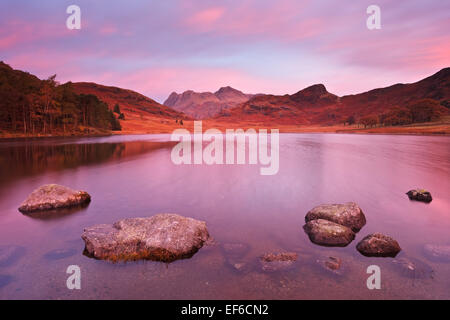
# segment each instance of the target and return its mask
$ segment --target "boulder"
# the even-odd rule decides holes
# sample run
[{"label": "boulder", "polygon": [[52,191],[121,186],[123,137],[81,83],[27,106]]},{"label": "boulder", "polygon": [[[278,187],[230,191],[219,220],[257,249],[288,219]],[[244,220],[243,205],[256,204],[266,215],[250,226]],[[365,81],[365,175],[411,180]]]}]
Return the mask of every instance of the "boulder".
[{"label": "boulder", "polygon": [[366,219],[364,214],[360,207],[356,203],[352,202],[350,202],[343,204],[329,204],[321,205],[317,206],[309,211],[305,217],[305,222],[307,222],[318,219],[322,219],[326,220],[351,228],[353,232],[358,232],[366,223]]},{"label": "boulder", "polygon": [[83,205],[89,203],[91,199],[90,195],[84,191],[77,191],[64,186],[53,184],[48,184],[40,187],[31,193],[25,201],[21,205],[18,210],[23,213],[29,213],[39,211],[44,211],[62,208],[66,208]]},{"label": "boulder", "polygon": [[117,222],[111,225],[105,224],[93,226],[85,229],[81,237],[85,242],[85,253],[89,256],[99,259],[115,261],[124,261],[144,259],[168,262],[183,258],[189,258],[199,250],[209,238],[209,234],[205,222],[185,217],[175,214],[164,213],[145,218],[128,218]]},{"label": "boulder", "polygon": [[280,253],[267,253],[260,257],[261,268],[265,272],[269,272],[284,271],[290,269],[294,264],[298,258],[297,253],[291,252],[284,252]]},{"label": "boulder", "polygon": [[428,203],[432,201],[432,198],[431,193],[423,189],[413,189],[415,190],[411,190],[406,193],[411,201],[412,200],[420,201]]},{"label": "boulder", "polygon": [[362,255],[370,257],[395,257],[401,250],[401,249],[397,241],[390,237],[379,233],[375,233],[367,236],[360,241],[357,245],[357,249]]},{"label": "boulder", "polygon": [[303,226],[304,230],[308,235],[311,241],[316,244],[320,245],[329,246],[339,246],[343,247],[347,245],[355,239],[355,233],[351,229],[347,227],[327,220],[321,219],[316,219],[308,222]]},{"label": "boulder", "polygon": [[450,245],[442,245],[430,244],[426,244],[424,247],[425,254],[429,259],[434,260],[440,262],[450,262]]}]

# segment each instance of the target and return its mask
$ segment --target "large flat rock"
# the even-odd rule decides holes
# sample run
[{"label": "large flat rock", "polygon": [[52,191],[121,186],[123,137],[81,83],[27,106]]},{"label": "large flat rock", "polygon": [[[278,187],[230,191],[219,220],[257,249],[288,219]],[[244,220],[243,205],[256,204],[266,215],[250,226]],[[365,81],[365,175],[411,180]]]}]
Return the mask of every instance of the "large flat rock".
[{"label": "large flat rock", "polygon": [[85,229],[81,237],[85,242],[87,254],[98,259],[117,261],[125,261],[143,259],[170,262],[178,259],[190,257],[198,251],[209,238],[209,234],[205,222],[185,217],[176,214],[165,213],[146,218],[128,218],[117,222],[111,225],[105,224],[93,226]]},{"label": "large flat rock", "polygon": [[63,208],[66,208],[78,206],[89,203],[91,199],[90,195],[84,191],[79,191],[63,186],[55,184],[49,184],[40,187],[32,192],[22,204],[19,208],[19,211],[23,213],[30,213],[38,211],[45,211]]}]

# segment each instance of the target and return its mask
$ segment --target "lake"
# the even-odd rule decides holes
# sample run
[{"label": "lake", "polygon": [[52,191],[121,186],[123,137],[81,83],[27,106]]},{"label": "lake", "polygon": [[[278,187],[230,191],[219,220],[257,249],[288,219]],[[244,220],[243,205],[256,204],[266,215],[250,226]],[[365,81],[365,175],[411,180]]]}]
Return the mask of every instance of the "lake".
[{"label": "lake", "polygon": [[[279,170],[276,175],[260,176],[260,165],[174,165],[170,157],[172,146],[169,135],[138,135],[91,138],[49,139],[26,141],[6,141],[0,143],[0,248],[13,253],[0,264],[0,299],[318,299],[450,299],[450,263],[427,259],[423,249],[425,244],[450,244],[450,138],[442,136],[413,136],[326,134],[280,134]],[[115,263],[92,259],[83,254],[84,243],[80,237],[84,228],[95,224],[110,223],[129,217],[146,217],[165,212],[174,213],[205,221],[216,245],[204,247],[191,258],[168,263],[149,261]],[[367,223],[351,244],[343,248],[322,247],[311,243],[302,228],[305,214],[316,205],[327,203],[342,203],[355,201],[366,214]],[[55,183],[90,192],[93,201],[85,208],[61,212],[57,215],[29,216],[21,214],[17,209],[23,200],[38,186]],[[366,258],[355,249],[356,245],[366,234],[380,232],[395,238],[403,249],[398,256],[418,259],[433,270],[433,277],[412,277],[398,268],[391,258]],[[257,259],[265,252],[296,251],[300,257],[291,270],[268,273],[262,271]],[[240,272],[231,266],[220,247],[225,243],[243,243],[250,249],[242,259],[248,266]],[[68,265],[78,265],[81,269],[81,290],[69,290],[66,286]],[[405,192],[416,187],[425,188],[433,194],[433,201],[429,204],[409,200]],[[329,256],[342,258],[342,274],[336,275],[322,268],[316,261]],[[369,265],[378,265],[381,270],[381,290],[369,290],[366,285]]]}]

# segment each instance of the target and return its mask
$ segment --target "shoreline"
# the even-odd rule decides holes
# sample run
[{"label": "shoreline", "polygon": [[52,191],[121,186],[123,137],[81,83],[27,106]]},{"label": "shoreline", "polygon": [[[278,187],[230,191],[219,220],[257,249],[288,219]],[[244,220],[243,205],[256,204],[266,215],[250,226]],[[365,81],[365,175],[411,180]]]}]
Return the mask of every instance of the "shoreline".
[{"label": "shoreline", "polygon": [[[341,125],[333,126],[305,126],[281,125],[277,127],[260,124],[243,123],[239,124],[233,123],[233,124],[217,122],[204,121],[204,131],[211,128],[216,128],[223,131],[227,129],[241,129],[245,130],[252,128],[256,130],[263,129],[279,129],[279,133],[318,134],[354,134],[377,135],[403,135],[426,136],[450,136],[450,123],[422,124],[415,126],[404,126],[365,128],[350,127]],[[84,133],[76,134],[66,134],[28,135],[8,133],[0,133],[0,142],[35,140],[49,139],[82,138],[89,138],[125,135],[169,134],[176,129],[187,129],[192,133],[193,121],[186,121],[186,125],[181,127],[176,125],[171,128],[162,128],[159,130],[153,127],[148,129],[115,131],[88,134]]]}]

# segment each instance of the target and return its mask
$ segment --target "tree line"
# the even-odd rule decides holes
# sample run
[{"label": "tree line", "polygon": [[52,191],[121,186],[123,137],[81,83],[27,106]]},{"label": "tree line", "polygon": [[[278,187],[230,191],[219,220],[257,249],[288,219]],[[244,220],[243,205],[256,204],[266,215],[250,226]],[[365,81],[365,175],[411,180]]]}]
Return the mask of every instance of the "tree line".
[{"label": "tree line", "polygon": [[390,126],[407,125],[417,123],[431,122],[440,120],[444,115],[448,114],[448,110],[449,106],[442,105],[438,101],[431,99],[422,99],[403,107],[398,106],[394,107],[387,111],[379,114],[373,114],[358,118],[356,116],[352,115],[347,118],[344,124],[353,125],[355,124],[362,125],[366,128],[368,127],[381,126]]},{"label": "tree line", "polygon": [[0,61],[0,130],[7,132],[20,133],[27,135],[62,133],[66,134],[76,132],[89,132],[90,128],[106,130],[121,130],[121,125],[105,102],[101,101],[93,94],[75,94],[71,83],[59,84],[56,80],[56,74],[45,80],[41,80],[28,73],[13,69]]}]

